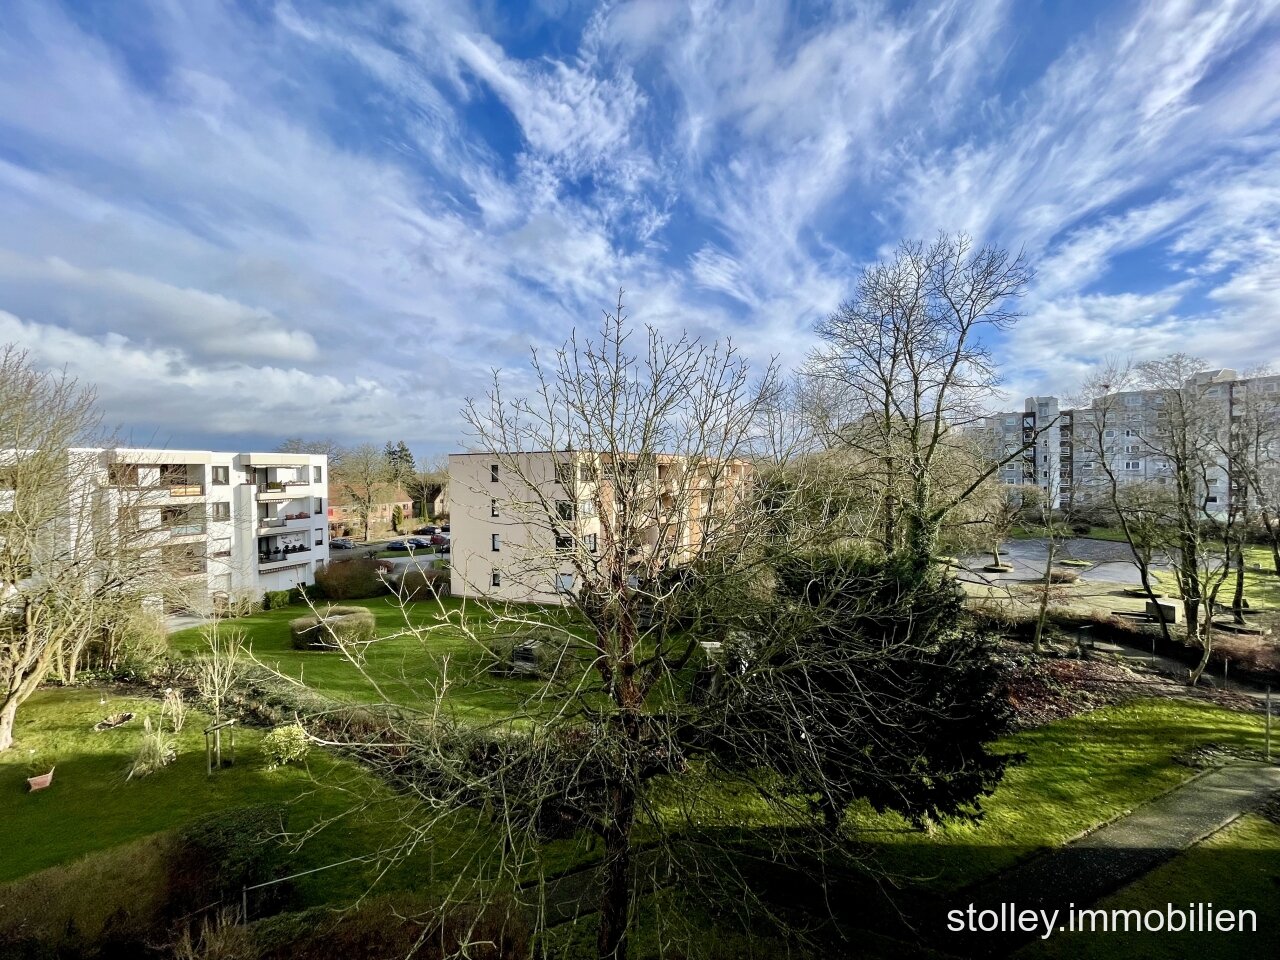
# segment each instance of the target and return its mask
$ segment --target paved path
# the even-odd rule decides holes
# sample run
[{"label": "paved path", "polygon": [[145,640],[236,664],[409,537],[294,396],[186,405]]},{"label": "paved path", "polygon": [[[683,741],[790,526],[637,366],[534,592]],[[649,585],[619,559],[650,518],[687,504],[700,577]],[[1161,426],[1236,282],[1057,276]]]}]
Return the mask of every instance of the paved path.
[{"label": "paved path", "polygon": [[[1280,766],[1242,762],[1211,772],[1144,805],[1129,814],[1071,844],[1035,858],[954,896],[950,906],[965,908],[972,902],[979,909],[997,909],[1003,904],[1016,904],[1017,909],[1051,910],[1087,906],[1146,873],[1183,850],[1218,831],[1280,789]],[[940,948],[966,956],[999,956],[1016,948],[1035,934],[999,936],[989,934],[973,938],[940,931],[934,940]],[[937,930],[941,917],[933,923]]]}]

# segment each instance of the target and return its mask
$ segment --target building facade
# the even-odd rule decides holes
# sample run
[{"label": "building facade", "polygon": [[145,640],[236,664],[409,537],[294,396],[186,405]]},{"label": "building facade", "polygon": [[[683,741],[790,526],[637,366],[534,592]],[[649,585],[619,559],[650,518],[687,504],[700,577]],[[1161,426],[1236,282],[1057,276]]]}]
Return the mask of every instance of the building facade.
[{"label": "building facade", "polygon": [[[1069,409],[1055,396],[1027,397],[1022,411],[1008,411],[986,417],[969,428],[991,461],[1015,455],[997,474],[1004,484],[1035,484],[1055,508],[1087,508],[1104,502],[1111,472],[1120,483],[1149,483],[1159,486],[1172,482],[1172,466],[1165,452],[1171,414],[1169,390],[1142,389],[1116,392],[1093,401],[1089,407]],[[1182,386],[1189,403],[1194,403],[1205,424],[1198,441],[1208,463],[1201,480],[1206,510],[1225,516],[1247,491],[1226,451],[1232,449],[1232,433],[1248,411],[1276,420],[1280,434],[1280,375],[1243,379],[1232,369],[1218,369],[1199,373]]]},{"label": "building facade", "polygon": [[[72,496],[96,501],[92,509],[71,509],[71,516],[105,516],[118,529],[129,529],[132,541],[153,560],[174,588],[165,600],[171,608],[208,609],[221,597],[255,596],[314,582],[315,570],[329,559],[324,497],[328,470],[327,456],[290,453],[250,453],[130,448],[86,449],[69,450],[69,468],[75,478]],[[71,530],[72,545],[89,532]]]},{"label": "building facade", "polygon": [[658,455],[641,464],[636,457],[614,463],[606,456],[584,452],[534,452],[517,454],[453,454],[449,456],[448,510],[451,527],[451,590],[454,595],[524,602],[555,603],[578,588],[572,556],[582,562],[605,548],[606,527],[599,514],[615,510],[615,484],[622,475],[646,512],[645,522],[629,525],[637,539],[628,549],[637,557],[660,555],[674,563],[697,552],[722,505],[730,503],[752,476],[749,463],[738,462],[693,468],[682,457]]}]

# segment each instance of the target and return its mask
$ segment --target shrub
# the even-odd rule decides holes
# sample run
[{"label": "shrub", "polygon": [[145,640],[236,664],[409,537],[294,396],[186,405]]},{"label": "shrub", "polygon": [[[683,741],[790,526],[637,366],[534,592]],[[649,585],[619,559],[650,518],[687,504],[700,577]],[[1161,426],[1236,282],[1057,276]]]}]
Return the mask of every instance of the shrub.
[{"label": "shrub", "polygon": [[372,611],[361,607],[332,606],[315,615],[305,616],[290,621],[290,634],[292,646],[300,650],[332,650],[337,648],[337,641],[344,643],[360,643],[372,641],[376,635],[376,621]]},{"label": "shrub", "polygon": [[305,761],[310,749],[310,743],[306,733],[297,722],[276,727],[263,738],[263,749],[270,761],[267,768],[271,769],[291,763],[301,763]]},{"label": "shrub", "polygon": [[448,571],[436,569],[423,569],[415,566],[408,569],[399,580],[399,594],[405,600],[432,600],[450,594],[450,576]]},{"label": "shrub", "polygon": [[263,606],[263,598],[254,593],[246,591],[239,591],[235,593],[220,592],[214,595],[214,615],[219,618],[239,618],[249,616],[260,611]]},{"label": "shrub", "polygon": [[280,590],[268,591],[264,594],[263,607],[266,610],[272,610],[285,608],[292,603],[291,590]]},{"label": "shrub", "polygon": [[157,771],[175,759],[177,754],[175,738],[165,733],[162,723],[153,727],[150,718],[146,716],[140,745],[126,779],[143,778]]},{"label": "shrub", "polygon": [[365,599],[379,596],[389,592],[389,587],[383,575],[386,566],[370,559],[352,559],[329,563],[317,571],[315,587],[319,595],[330,600]]},{"label": "shrub", "polygon": [[1067,569],[1056,567],[1049,571],[1048,576],[1049,583],[1054,584],[1069,584],[1074,583],[1079,580],[1080,574],[1077,570]]},{"label": "shrub", "polygon": [[1088,523],[1079,522],[1072,525],[1071,528],[1072,533],[1079,536],[1086,536],[1091,532],[1092,528]]},{"label": "shrub", "polygon": [[[279,875],[282,859],[281,837],[286,827],[285,809],[282,805],[263,804],[225,811],[187,826],[178,833],[169,867],[170,915],[181,916],[239,904],[242,888],[272,879]],[[282,902],[287,893],[281,884],[258,891],[257,909],[265,910]]]}]

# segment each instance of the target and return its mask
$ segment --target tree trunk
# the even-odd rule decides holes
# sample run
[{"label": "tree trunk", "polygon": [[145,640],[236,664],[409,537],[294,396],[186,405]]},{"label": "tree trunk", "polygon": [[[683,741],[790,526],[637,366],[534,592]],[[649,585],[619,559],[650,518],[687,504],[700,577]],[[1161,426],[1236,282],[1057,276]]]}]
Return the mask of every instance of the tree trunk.
[{"label": "tree trunk", "polygon": [[1047,614],[1049,594],[1051,587],[1050,576],[1055,554],[1055,541],[1049,538],[1048,549],[1044,578],[1035,628],[1033,643],[1033,652],[1038,655],[1042,653],[1042,636]]},{"label": "tree trunk", "polygon": [[620,784],[611,790],[611,820],[603,830],[604,852],[598,945],[598,960],[625,960],[628,952],[628,933],[632,895],[632,855],[631,836],[634,823],[635,801],[635,789],[629,784]]},{"label": "tree trunk", "polygon": [[1001,566],[1001,560],[999,548],[999,541],[997,540],[993,542],[992,550],[993,562],[993,566]]},{"label": "tree trunk", "polygon": [[1197,621],[1193,626],[1202,651],[1198,664],[1189,674],[1189,685],[1194,686],[1198,684],[1200,678],[1208,664],[1212,649],[1212,613],[1211,609],[1207,611],[1205,624],[1201,627]]},{"label": "tree trunk", "polygon": [[1243,544],[1241,543],[1236,545],[1235,566],[1235,583],[1232,604],[1233,619],[1235,623],[1242,624],[1246,622],[1243,614],[1245,570]]},{"label": "tree trunk", "polygon": [[13,730],[15,722],[18,700],[17,696],[12,696],[0,709],[0,753],[12,747],[13,743]]},{"label": "tree trunk", "polygon": [[1280,524],[1275,524],[1267,511],[1263,510],[1262,515],[1263,526],[1268,535],[1270,542],[1273,558],[1273,565],[1276,576],[1280,576]]}]

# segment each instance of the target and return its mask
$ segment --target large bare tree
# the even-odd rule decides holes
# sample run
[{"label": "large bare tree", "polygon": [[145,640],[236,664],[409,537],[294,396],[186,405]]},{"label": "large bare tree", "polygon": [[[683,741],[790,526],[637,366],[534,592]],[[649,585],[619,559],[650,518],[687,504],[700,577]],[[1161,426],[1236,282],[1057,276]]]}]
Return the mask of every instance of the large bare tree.
[{"label": "large bare tree", "polygon": [[75,662],[88,644],[119,628],[147,596],[159,596],[161,588],[155,550],[146,550],[149,535],[137,527],[133,508],[105,489],[105,477],[97,451],[89,448],[103,440],[93,391],[64,374],[43,371],[14,346],[0,347],[0,751],[11,747],[17,710],[54,668],[73,678]]},{"label": "large bare tree", "polygon": [[923,567],[935,553],[940,530],[948,515],[978,490],[984,480],[1035,442],[1035,438],[997,463],[977,465],[966,474],[943,477],[937,466],[969,445],[961,429],[983,416],[985,405],[997,395],[998,378],[989,348],[989,334],[1009,328],[1018,319],[1017,304],[1032,276],[1023,258],[993,246],[976,247],[969,237],[942,235],[932,243],[903,242],[892,258],[867,268],[859,278],[854,295],[817,326],[821,343],[807,367],[820,431],[829,445],[848,448],[862,455],[866,478],[878,495],[881,538],[888,551],[906,551]]},{"label": "large bare tree", "polygon": [[384,452],[371,443],[364,443],[344,451],[339,465],[331,470],[331,476],[351,504],[363,530],[363,540],[367,542],[369,538],[369,518],[380,492],[389,482],[390,474]]}]

